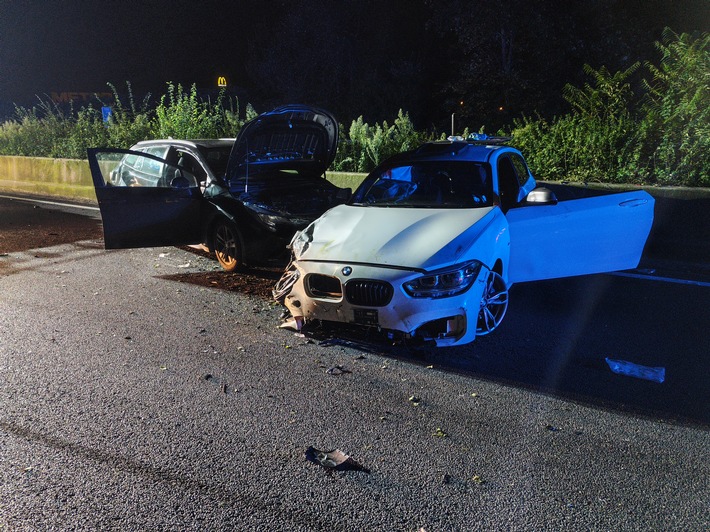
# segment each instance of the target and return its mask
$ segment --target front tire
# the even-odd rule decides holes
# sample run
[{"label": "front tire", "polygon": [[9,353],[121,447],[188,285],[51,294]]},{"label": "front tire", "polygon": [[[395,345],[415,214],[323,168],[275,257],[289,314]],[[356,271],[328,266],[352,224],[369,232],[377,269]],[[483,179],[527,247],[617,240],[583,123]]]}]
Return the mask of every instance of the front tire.
[{"label": "front tire", "polygon": [[508,289],[506,283],[498,272],[491,270],[488,275],[485,288],[481,298],[480,310],[479,311],[476,332],[477,336],[483,336],[492,332],[499,326],[503,319],[507,310],[508,304]]},{"label": "front tire", "polygon": [[228,272],[233,272],[243,268],[242,245],[241,238],[237,229],[232,223],[221,221],[214,226],[212,241],[213,250],[218,261],[223,269]]}]

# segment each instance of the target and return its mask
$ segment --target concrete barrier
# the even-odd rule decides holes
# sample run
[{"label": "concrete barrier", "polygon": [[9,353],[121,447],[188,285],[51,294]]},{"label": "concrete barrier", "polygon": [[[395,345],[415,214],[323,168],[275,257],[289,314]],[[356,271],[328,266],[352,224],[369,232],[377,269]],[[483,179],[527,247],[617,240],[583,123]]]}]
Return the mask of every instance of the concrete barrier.
[{"label": "concrete barrier", "polygon": [[55,197],[84,202],[97,202],[88,163],[84,160],[43,158],[37,157],[0,156],[0,191],[7,193],[15,193]]}]

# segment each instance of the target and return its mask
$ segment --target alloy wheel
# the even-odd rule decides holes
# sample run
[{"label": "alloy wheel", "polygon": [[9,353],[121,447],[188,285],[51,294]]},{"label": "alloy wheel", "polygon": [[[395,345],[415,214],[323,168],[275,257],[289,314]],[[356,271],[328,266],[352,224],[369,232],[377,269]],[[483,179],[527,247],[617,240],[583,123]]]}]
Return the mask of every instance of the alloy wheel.
[{"label": "alloy wheel", "polygon": [[491,270],[488,275],[485,288],[482,295],[476,330],[478,336],[486,335],[492,332],[499,326],[503,319],[507,310],[508,304],[508,289],[505,282],[499,273]]},{"label": "alloy wheel", "polygon": [[238,270],[242,265],[241,243],[239,235],[235,227],[225,222],[221,222],[216,225],[214,232],[213,244],[214,252],[220,264],[224,270],[230,272]]}]

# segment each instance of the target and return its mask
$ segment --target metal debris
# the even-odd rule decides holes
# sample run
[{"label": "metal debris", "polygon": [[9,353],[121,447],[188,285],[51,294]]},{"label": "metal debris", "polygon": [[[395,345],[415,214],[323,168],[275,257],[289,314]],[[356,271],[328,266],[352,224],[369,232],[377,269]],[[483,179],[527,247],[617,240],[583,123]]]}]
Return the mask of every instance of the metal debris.
[{"label": "metal debris", "polygon": [[370,470],[358,463],[342,451],[338,449],[327,451],[321,451],[311,446],[306,450],[305,455],[306,459],[323,467],[329,470],[346,471],[363,471],[370,474]]}]

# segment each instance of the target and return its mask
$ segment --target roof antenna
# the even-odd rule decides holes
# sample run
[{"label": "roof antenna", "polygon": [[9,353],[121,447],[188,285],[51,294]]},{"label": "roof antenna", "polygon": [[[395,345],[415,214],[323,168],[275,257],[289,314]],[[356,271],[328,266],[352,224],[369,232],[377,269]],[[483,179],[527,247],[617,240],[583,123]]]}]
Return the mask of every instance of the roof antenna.
[{"label": "roof antenna", "polygon": [[244,192],[246,195],[248,192],[249,169],[249,153],[248,140],[246,140],[246,178]]}]

